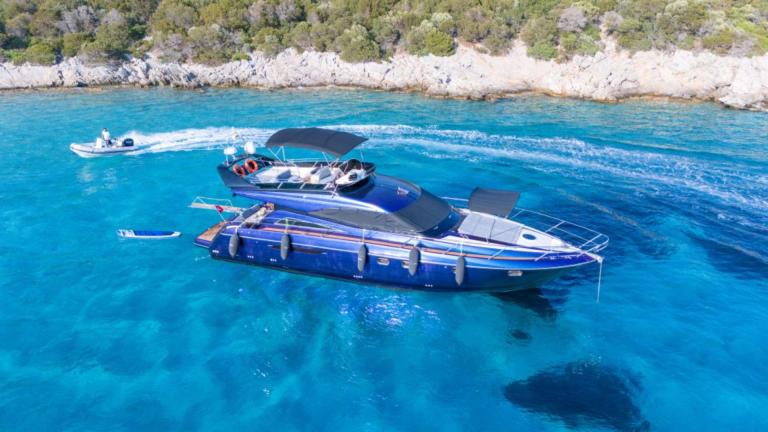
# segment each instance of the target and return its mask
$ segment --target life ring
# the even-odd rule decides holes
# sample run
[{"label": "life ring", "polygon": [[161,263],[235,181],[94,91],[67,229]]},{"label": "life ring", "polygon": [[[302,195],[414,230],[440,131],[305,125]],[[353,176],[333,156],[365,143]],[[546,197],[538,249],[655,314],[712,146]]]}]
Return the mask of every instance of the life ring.
[{"label": "life ring", "polygon": [[254,159],[249,158],[244,161],[245,170],[246,169],[248,173],[252,173],[258,171],[259,167],[257,163]]},{"label": "life ring", "polygon": [[247,173],[245,168],[241,165],[235,165],[232,170],[234,173],[241,177],[244,177]]}]

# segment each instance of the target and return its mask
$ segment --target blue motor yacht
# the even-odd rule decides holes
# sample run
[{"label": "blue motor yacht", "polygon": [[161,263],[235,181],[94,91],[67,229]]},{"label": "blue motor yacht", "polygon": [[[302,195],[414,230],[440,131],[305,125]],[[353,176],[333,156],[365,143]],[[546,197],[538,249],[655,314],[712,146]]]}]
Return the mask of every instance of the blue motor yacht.
[{"label": "blue motor yacht", "polygon": [[[242,155],[231,155],[218,168],[219,176],[234,195],[247,199],[254,204],[246,208],[234,208],[235,216],[223,220],[196,237],[195,244],[208,249],[213,259],[254,265],[307,274],[422,290],[504,292],[536,287],[574,268],[603,261],[599,253],[608,245],[608,237],[590,229],[536,212],[517,208],[518,192],[477,187],[466,200],[439,197],[408,181],[378,173],[374,164],[344,157],[367,139],[350,133],[317,128],[279,130],[264,144],[270,155],[257,153],[251,144]],[[323,158],[294,160],[286,158],[286,148],[300,148],[321,152]]]}]

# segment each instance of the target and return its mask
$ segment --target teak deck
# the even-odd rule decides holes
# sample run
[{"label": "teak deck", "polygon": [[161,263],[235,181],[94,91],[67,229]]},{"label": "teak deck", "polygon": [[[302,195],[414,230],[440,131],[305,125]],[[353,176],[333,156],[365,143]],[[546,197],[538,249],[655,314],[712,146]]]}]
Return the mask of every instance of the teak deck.
[{"label": "teak deck", "polygon": [[211,242],[214,238],[219,232],[227,223],[227,221],[220,221],[210,227],[205,231],[198,236],[197,239],[202,241]]}]

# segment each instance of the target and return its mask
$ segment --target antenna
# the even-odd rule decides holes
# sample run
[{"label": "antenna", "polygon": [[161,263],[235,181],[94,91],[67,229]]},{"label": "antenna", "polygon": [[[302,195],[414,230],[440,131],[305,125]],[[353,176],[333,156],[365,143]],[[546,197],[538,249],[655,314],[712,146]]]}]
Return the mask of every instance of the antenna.
[{"label": "antenna", "polygon": [[224,148],[225,162],[229,162],[229,157],[234,157],[237,151],[236,147],[234,146],[229,146],[225,148]]}]

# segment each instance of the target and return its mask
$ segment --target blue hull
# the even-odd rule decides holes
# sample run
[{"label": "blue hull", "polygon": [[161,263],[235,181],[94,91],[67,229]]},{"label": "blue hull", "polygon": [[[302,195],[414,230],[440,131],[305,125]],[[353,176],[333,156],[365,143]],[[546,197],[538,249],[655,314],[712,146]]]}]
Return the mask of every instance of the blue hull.
[{"label": "blue hull", "polygon": [[467,291],[502,292],[530,289],[541,285],[559,276],[569,269],[592,262],[591,258],[579,260],[568,259],[552,260],[520,259],[501,261],[476,258],[471,249],[467,250],[465,276],[461,284],[456,281],[455,269],[458,257],[442,253],[422,252],[419,264],[414,275],[410,275],[408,267],[409,249],[387,246],[373,240],[365,242],[368,252],[363,270],[358,272],[358,252],[362,241],[342,241],[325,237],[314,237],[291,234],[292,245],[285,259],[281,257],[280,241],[284,233],[253,230],[240,234],[240,244],[234,256],[230,256],[228,248],[233,229],[221,229],[212,241],[196,240],[197,245],[207,248],[214,259],[266,267],[284,271],[411,289],[448,292]]}]

